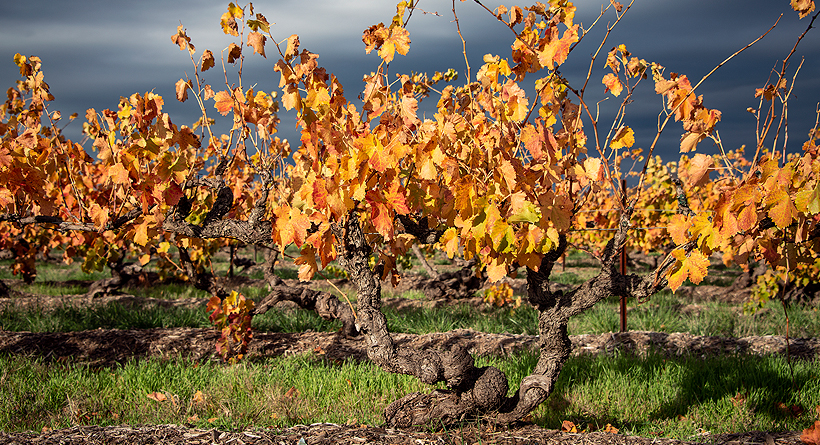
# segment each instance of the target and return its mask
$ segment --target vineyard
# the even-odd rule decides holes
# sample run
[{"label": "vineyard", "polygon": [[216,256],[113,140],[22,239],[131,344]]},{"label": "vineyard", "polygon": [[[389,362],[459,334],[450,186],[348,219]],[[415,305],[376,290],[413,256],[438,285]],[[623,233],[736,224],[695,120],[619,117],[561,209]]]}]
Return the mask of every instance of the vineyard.
[{"label": "vineyard", "polygon": [[[741,48],[698,81],[630,53],[625,44],[609,42],[610,33],[633,6],[610,1],[593,24],[575,22],[576,6],[566,0],[552,0],[527,7],[482,8],[492,24],[510,29],[511,54],[485,55],[481,67],[471,67],[464,47],[464,71],[390,73],[390,62],[408,54],[415,1],[401,1],[391,21],[366,28],[361,39],[378,64],[354,95],[293,35],[284,38],[260,11],[230,3],[218,23],[228,42],[223,51],[200,50],[181,24],[170,40],[192,64],[192,72],[175,82],[175,99],[150,92],[122,97],[115,109],[85,111],[82,142],[67,139],[61,128],[79,117],[51,109],[46,63],[35,55],[13,57],[21,77],[0,107],[0,251],[7,273],[0,282],[0,359],[7,368],[0,380],[49,362],[112,370],[185,359],[216,374],[298,357],[338,366],[370,366],[345,378],[352,387],[359,373],[374,373],[387,389],[361,417],[390,431],[464,428],[475,441],[500,430],[533,423],[616,443],[644,439],[618,434],[618,416],[575,412],[577,425],[564,417],[568,376],[585,356],[655,360],[660,356],[688,357],[761,355],[789,372],[792,389],[763,396],[732,386],[731,403],[774,417],[730,424],[740,430],[769,429],[784,442],[820,443],[820,401],[817,389],[820,286],[820,127],[800,130],[800,149],[788,141],[787,111],[801,66],[787,47],[772,76],[753,94],[760,106],[748,109],[758,125],[747,147],[724,147],[718,132],[722,115],[698,89],[712,73],[768,34]],[[287,414],[265,412],[268,402],[244,392],[267,416],[234,421],[223,400],[222,416],[194,394],[189,404],[173,392],[147,392],[157,406],[190,405],[166,419],[236,429],[272,423],[289,428],[306,419],[341,424],[347,420],[295,413],[308,389],[293,386],[275,400]],[[643,87],[654,92],[660,105],[653,143],[640,149],[628,113]],[[125,412],[65,408],[74,427],[127,423]],[[266,63],[279,80],[277,91],[262,91],[241,73],[249,63]],[[581,49],[591,55],[584,83],[571,85],[560,70]],[[189,104],[201,113],[196,123],[179,123],[163,110],[167,99]],[[792,0],[791,7],[808,25],[794,36],[796,49],[817,19],[814,2]],[[654,151],[663,132],[681,132],[678,160],[661,159]],[[619,104],[614,114],[602,117],[584,93],[600,87]],[[279,137],[282,113],[296,115],[299,141]],[[57,416],[45,421],[34,417],[22,423],[46,432],[67,426]],[[10,410],[26,418],[25,397],[10,396]],[[674,408],[659,408],[659,416],[698,417]],[[500,357],[524,357],[525,369],[514,368]],[[601,42],[587,40],[593,27],[606,27]],[[666,427],[680,437],[691,437],[696,428]],[[259,431],[246,430],[242,440],[261,439]],[[369,440],[385,444],[398,439],[383,435]],[[649,432],[624,419],[632,431]]]}]

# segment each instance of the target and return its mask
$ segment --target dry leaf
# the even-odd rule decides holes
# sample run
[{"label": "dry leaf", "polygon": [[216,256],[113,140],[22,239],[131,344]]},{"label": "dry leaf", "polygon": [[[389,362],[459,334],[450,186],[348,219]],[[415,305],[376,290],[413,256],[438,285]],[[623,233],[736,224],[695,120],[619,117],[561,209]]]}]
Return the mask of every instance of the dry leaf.
[{"label": "dry leaf", "polygon": [[807,444],[812,445],[820,445],[820,421],[815,421],[813,426],[803,431],[800,437],[801,441]]},{"label": "dry leaf", "polygon": [[158,402],[162,402],[167,400],[167,396],[163,393],[159,392],[152,392],[154,393],[147,394],[147,397]]},{"label": "dry leaf", "polygon": [[573,422],[565,420],[562,423],[561,431],[565,432],[576,433],[577,433],[577,428],[575,424]]},{"label": "dry leaf", "polygon": [[200,391],[196,391],[192,398],[191,403],[197,405],[205,405],[206,401],[205,395]]}]

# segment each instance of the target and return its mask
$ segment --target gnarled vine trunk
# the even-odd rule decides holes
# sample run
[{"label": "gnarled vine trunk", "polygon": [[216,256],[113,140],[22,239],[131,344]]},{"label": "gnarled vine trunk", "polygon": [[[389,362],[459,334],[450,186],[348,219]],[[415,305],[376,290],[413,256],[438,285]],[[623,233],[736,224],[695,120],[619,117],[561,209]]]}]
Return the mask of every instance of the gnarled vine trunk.
[{"label": "gnarled vine trunk", "polygon": [[567,328],[569,318],[582,312],[609,295],[625,295],[644,300],[664,287],[667,282],[663,277],[674,261],[665,260],[654,273],[644,277],[619,274],[617,263],[618,253],[625,242],[630,212],[625,212],[619,229],[605,250],[599,275],[569,292],[549,292],[549,277],[553,267],[566,249],[566,241],[563,237],[557,248],[543,257],[538,270],[528,270],[527,280],[529,302],[539,310],[540,357],[533,373],[523,379],[515,396],[507,397],[508,387],[507,377],[495,367],[475,367],[473,359],[463,347],[455,347],[448,351],[416,350],[396,345],[387,329],[386,319],[381,310],[381,288],[377,273],[369,268],[368,259],[372,252],[360,227],[358,215],[351,213],[345,222],[333,225],[333,231],[340,244],[338,261],[348,272],[358,291],[358,325],[367,342],[368,357],[385,371],[415,376],[426,384],[444,382],[449,389],[433,391],[427,394],[412,393],[394,402],[385,409],[385,419],[388,426],[401,427],[425,424],[436,421],[448,424],[467,417],[480,416],[501,424],[510,423],[521,419],[549,397],[560,372],[571,351]]}]

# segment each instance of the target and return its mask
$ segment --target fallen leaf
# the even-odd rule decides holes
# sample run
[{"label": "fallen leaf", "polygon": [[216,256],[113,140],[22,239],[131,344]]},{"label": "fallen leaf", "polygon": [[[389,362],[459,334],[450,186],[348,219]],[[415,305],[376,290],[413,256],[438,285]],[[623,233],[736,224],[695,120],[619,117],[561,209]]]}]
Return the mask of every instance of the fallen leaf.
[{"label": "fallen leaf", "polygon": [[813,426],[803,431],[800,437],[801,441],[807,444],[812,445],[820,445],[820,421],[815,421]]},{"label": "fallen leaf", "polygon": [[147,394],[147,397],[158,402],[162,402],[166,400],[167,400],[167,396],[163,393],[157,392],[152,392],[154,393]]},{"label": "fallen leaf", "polygon": [[207,402],[205,396],[202,392],[198,390],[194,394],[191,400],[192,404],[199,405],[203,405]]},{"label": "fallen leaf", "polygon": [[577,433],[577,428],[575,424],[572,422],[566,420],[562,422],[561,431],[565,432],[576,433]]},{"label": "fallen leaf", "polygon": [[619,429],[614,427],[610,424],[607,424],[605,429],[604,431],[608,433],[615,434],[619,433]]}]

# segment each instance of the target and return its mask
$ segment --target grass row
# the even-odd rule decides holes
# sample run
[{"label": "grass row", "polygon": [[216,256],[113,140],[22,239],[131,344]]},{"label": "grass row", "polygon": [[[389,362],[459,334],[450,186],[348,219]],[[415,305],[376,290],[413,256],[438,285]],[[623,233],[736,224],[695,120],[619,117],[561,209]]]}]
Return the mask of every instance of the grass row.
[{"label": "grass row", "polygon": [[[173,307],[167,308],[151,305],[135,310],[117,302],[112,302],[105,305],[87,308],[65,305],[52,309],[6,307],[0,310],[0,329],[11,331],[56,332],[88,330],[100,328],[119,329],[140,329],[178,327],[209,327],[208,314],[204,307]],[[737,337],[785,334],[786,316],[780,304],[772,303],[753,314],[744,314],[735,307],[715,302],[706,303],[688,308],[682,300],[671,293],[665,292],[655,296],[651,302],[631,307],[628,313],[628,329],[662,332],[688,332],[694,335]],[[420,308],[397,311],[384,309],[391,331],[419,334],[465,328],[492,333],[537,334],[537,312],[530,306],[477,309],[465,304],[434,309]],[[258,331],[269,332],[333,331],[340,329],[340,324],[323,319],[311,311],[300,310],[284,311],[273,310],[253,318],[253,327]],[[619,331],[619,304],[613,299],[601,302],[586,312],[570,320],[569,334],[597,334]],[[816,307],[793,305],[788,309],[791,337],[820,337],[820,314]],[[250,289],[242,289],[245,293],[258,300],[264,292]]]},{"label": "grass row", "polygon": [[[245,363],[230,367],[208,362],[154,359],[130,362],[112,369],[96,369],[74,364],[55,364],[20,356],[0,358],[0,431],[21,431],[89,424],[187,424],[209,428],[277,427],[322,422],[380,425],[384,406],[410,392],[430,390],[413,378],[383,372],[370,362],[332,362],[313,355],[274,358],[261,363]],[[685,357],[670,359],[654,354],[642,359],[627,354],[607,357],[573,357],[566,363],[552,396],[533,413],[534,422],[546,428],[557,429],[565,419],[588,431],[598,431],[610,423],[625,434],[693,439],[708,434],[757,430],[800,430],[810,425],[818,414],[814,410],[820,403],[820,362],[794,362],[794,381],[784,357]],[[530,372],[538,358],[532,352],[506,357],[479,357],[479,365],[494,365],[506,373],[513,385]]]}]

